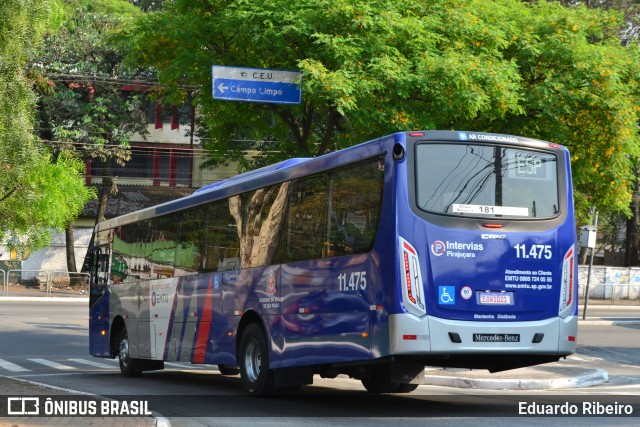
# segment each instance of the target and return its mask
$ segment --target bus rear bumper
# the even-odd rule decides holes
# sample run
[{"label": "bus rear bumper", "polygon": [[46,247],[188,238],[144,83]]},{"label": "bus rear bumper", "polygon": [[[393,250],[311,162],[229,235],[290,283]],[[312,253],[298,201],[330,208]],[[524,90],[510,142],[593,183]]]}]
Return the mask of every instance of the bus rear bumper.
[{"label": "bus rear bumper", "polygon": [[570,316],[566,318],[557,317],[538,321],[514,322],[484,322],[451,320],[429,316],[418,318],[410,314],[390,314],[390,350],[392,355],[416,355],[491,354],[531,354],[564,356],[576,352],[577,316]]}]

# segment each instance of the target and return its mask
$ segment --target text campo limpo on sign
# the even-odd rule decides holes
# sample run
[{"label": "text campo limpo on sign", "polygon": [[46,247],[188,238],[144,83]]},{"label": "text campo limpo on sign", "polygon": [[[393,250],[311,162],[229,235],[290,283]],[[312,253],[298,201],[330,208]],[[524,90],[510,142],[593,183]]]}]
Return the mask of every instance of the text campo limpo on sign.
[{"label": "text campo limpo on sign", "polygon": [[255,94],[277,97],[282,95],[283,91],[279,89],[271,89],[259,87],[258,88],[252,87],[245,87],[241,86],[231,85],[229,90],[234,93],[239,93],[251,95],[257,95]]}]

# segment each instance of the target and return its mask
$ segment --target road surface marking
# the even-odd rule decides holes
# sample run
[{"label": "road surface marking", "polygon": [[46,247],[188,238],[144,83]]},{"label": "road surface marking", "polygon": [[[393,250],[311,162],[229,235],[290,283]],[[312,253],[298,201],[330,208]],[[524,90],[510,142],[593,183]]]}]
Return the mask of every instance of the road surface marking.
[{"label": "road surface marking", "polygon": [[4,360],[5,359],[0,359],[0,368],[3,368],[12,372],[26,372],[31,370],[27,369],[8,361]]},{"label": "road surface marking", "polygon": [[51,361],[45,359],[35,358],[33,359],[27,359],[30,361],[50,367],[55,369],[64,370],[75,370],[76,368]]},{"label": "road surface marking", "polygon": [[87,365],[92,367],[108,369],[112,369],[115,367],[114,366],[101,363],[90,360],[75,358],[67,360],[84,365]]}]

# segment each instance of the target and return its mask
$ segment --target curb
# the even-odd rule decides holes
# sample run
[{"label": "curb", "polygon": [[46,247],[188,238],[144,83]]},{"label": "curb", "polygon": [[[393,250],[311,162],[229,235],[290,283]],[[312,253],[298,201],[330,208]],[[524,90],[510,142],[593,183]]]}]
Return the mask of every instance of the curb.
[{"label": "curb", "polygon": [[471,389],[502,390],[538,390],[589,387],[602,384],[608,381],[608,373],[601,369],[589,369],[583,374],[572,377],[565,377],[542,379],[529,379],[507,378],[503,379],[473,378],[461,376],[453,376],[431,375],[425,374],[424,381],[424,385],[430,385]]},{"label": "curb", "polygon": [[88,304],[90,298],[84,297],[43,297],[21,297],[15,296],[17,297],[3,296],[5,297],[0,297],[0,301],[27,301],[38,302],[43,301],[66,302],[80,302]]},{"label": "curb", "polygon": [[640,325],[640,318],[635,320],[579,320],[577,325],[590,326],[604,326],[619,325],[617,326],[624,325]]}]

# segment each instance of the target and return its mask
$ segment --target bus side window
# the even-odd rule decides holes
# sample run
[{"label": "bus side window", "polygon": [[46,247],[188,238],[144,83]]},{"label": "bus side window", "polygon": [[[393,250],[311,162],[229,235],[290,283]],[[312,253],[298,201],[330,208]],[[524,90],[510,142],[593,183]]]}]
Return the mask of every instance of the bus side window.
[{"label": "bus side window", "polygon": [[236,230],[239,234],[240,248],[240,268],[256,267],[273,264],[279,249],[285,227],[286,209],[286,204],[290,190],[291,182],[285,182],[265,187],[229,198],[229,210],[233,217],[236,225]]},{"label": "bus side window", "polygon": [[384,175],[378,158],[344,167],[331,174],[329,186],[329,192],[328,207],[331,220],[328,224],[326,251],[325,256],[339,256],[366,252],[370,250],[374,241],[378,226],[382,201],[382,192]]},{"label": "bus side window", "polygon": [[204,249],[203,256],[204,260],[203,271],[224,271],[236,269],[240,267],[239,257],[240,245],[238,235],[237,227],[234,219],[230,212],[228,199],[208,205],[205,215],[204,230]]},{"label": "bus side window", "polygon": [[152,229],[152,236],[150,246],[151,251],[150,255],[151,271],[151,277],[156,278],[173,277],[175,273],[174,265],[176,248],[177,228],[178,218],[176,214],[171,214],[151,219]]},{"label": "bus side window", "polygon": [[178,228],[177,243],[175,253],[175,268],[180,271],[180,274],[192,274],[200,269],[202,262],[202,255],[201,257],[204,222],[204,211],[201,207],[181,213]]},{"label": "bus side window", "polygon": [[315,259],[321,258],[323,253],[326,241],[325,234],[326,229],[327,197],[326,174],[320,174],[295,181],[290,192],[287,217],[286,250],[285,259],[290,262]]}]

